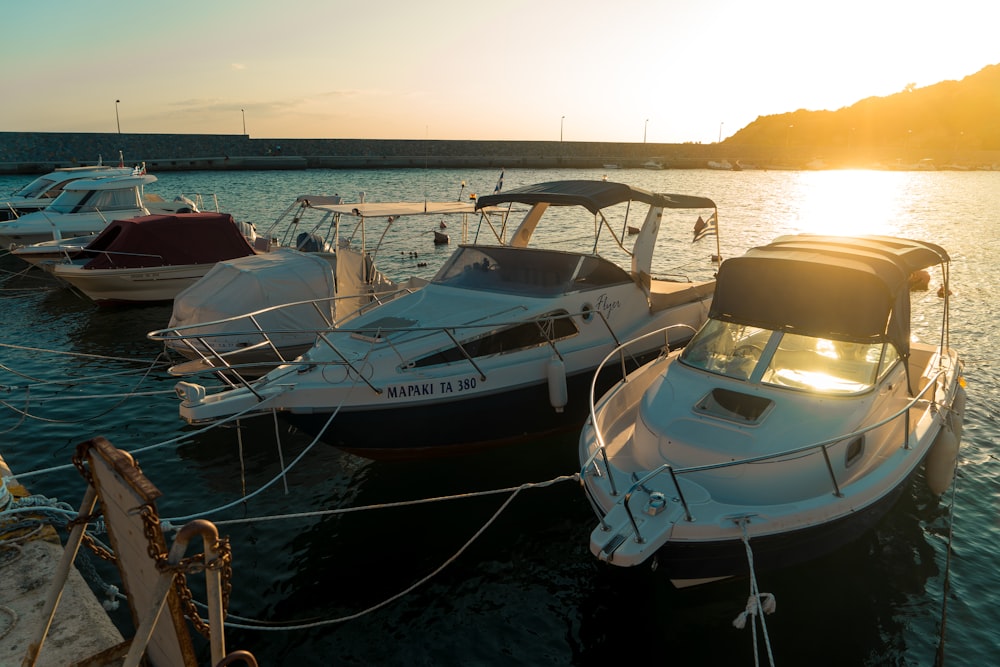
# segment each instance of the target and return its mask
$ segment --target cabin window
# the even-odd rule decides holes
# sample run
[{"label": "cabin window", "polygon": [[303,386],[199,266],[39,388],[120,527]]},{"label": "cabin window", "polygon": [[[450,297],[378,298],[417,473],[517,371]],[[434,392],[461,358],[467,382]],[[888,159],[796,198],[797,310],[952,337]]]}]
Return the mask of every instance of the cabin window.
[{"label": "cabin window", "polygon": [[864,440],[863,436],[859,436],[848,445],[845,456],[845,468],[850,468],[861,459],[864,453]]},{"label": "cabin window", "polygon": [[570,316],[563,311],[559,314],[533,321],[525,322],[488,333],[462,342],[461,347],[453,346],[425,356],[411,363],[407,367],[425,367],[465,360],[466,356],[475,358],[507,353],[519,350],[541,346],[577,335],[578,329]]}]

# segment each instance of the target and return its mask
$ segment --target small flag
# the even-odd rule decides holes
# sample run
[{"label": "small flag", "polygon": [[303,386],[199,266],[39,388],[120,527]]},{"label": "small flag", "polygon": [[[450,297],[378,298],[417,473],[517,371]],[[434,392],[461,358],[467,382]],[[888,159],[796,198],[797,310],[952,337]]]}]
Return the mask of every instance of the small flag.
[{"label": "small flag", "polygon": [[502,189],[503,185],[504,174],[504,170],[502,169],[498,180],[495,187],[493,194],[499,194]]},{"label": "small flag", "polygon": [[694,226],[694,231],[693,243],[705,237],[711,235],[717,235],[717,213],[713,212],[707,222],[699,216]]}]

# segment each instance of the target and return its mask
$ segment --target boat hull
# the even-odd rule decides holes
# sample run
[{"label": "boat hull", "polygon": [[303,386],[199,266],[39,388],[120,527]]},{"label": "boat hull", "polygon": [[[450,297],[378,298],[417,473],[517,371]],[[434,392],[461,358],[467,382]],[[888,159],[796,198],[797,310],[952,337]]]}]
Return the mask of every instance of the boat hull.
[{"label": "boat hull", "polygon": [[53,274],[94,301],[101,304],[124,303],[153,303],[173,300],[178,294],[201,278],[214,264],[209,264],[131,269],[89,270],[75,264],[55,264],[52,269]]},{"label": "boat hull", "polygon": [[[783,569],[823,557],[855,541],[878,524],[897,502],[908,485],[908,479],[868,506],[834,520],[802,529],[750,538],[754,571],[758,573]],[[664,572],[677,586],[684,586],[687,581],[749,576],[749,564],[746,546],[741,538],[713,542],[693,542],[669,541],[657,551],[654,557],[658,570]]]},{"label": "boat hull", "polygon": [[[588,416],[590,387],[594,368],[566,377],[566,405],[557,411],[551,404],[549,386],[544,382],[496,393],[409,407],[391,406],[359,410],[340,410],[332,420],[333,408],[308,414],[280,410],[279,415],[295,427],[347,452],[373,459],[409,459],[458,455],[473,449],[489,448],[558,433],[579,430]],[[620,379],[620,372],[606,371],[598,379],[596,390],[601,394]],[[628,361],[628,371],[654,358],[659,351],[652,351]]]}]

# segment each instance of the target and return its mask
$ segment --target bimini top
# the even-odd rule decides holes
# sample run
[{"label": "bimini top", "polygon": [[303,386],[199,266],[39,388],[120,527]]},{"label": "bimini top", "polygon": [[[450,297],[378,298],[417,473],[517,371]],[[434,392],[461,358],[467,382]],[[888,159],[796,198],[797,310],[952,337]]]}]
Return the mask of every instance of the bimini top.
[{"label": "bimini top", "polygon": [[910,322],[909,277],[915,271],[951,261],[945,250],[934,244],[884,236],[840,237],[803,234],[780,237],[768,245],[750,249],[745,255],[727,260],[720,266],[710,317],[726,321],[825,338],[863,342],[892,342],[904,357],[908,355]]},{"label": "bimini top", "polygon": [[546,203],[555,206],[581,206],[596,214],[601,209],[627,201],[637,201],[665,208],[717,208],[711,199],[693,196],[655,193],[616,182],[588,180],[568,180],[536,184],[478,198],[475,206],[476,210],[508,203],[518,203],[528,205]]},{"label": "bimini top", "polygon": [[112,269],[212,263],[238,257],[253,255],[254,251],[240,231],[230,214],[206,212],[168,215],[152,215],[110,222],[100,234],[84,248],[83,255],[91,258],[82,268],[89,269]]}]

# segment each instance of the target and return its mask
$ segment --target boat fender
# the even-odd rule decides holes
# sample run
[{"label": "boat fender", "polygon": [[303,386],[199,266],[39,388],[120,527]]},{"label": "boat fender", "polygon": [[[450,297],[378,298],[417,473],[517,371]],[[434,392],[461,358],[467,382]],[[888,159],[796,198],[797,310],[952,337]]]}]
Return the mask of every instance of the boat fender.
[{"label": "boat fender", "polygon": [[553,356],[548,362],[547,367],[547,373],[549,397],[550,403],[557,413],[562,413],[564,408],[568,401],[568,395],[565,366],[564,362],[557,356]]},{"label": "boat fender", "polygon": [[960,444],[966,394],[964,390],[960,388],[939,432],[935,438],[926,458],[925,467],[925,476],[927,485],[930,491],[936,495],[942,495],[952,483]]}]

